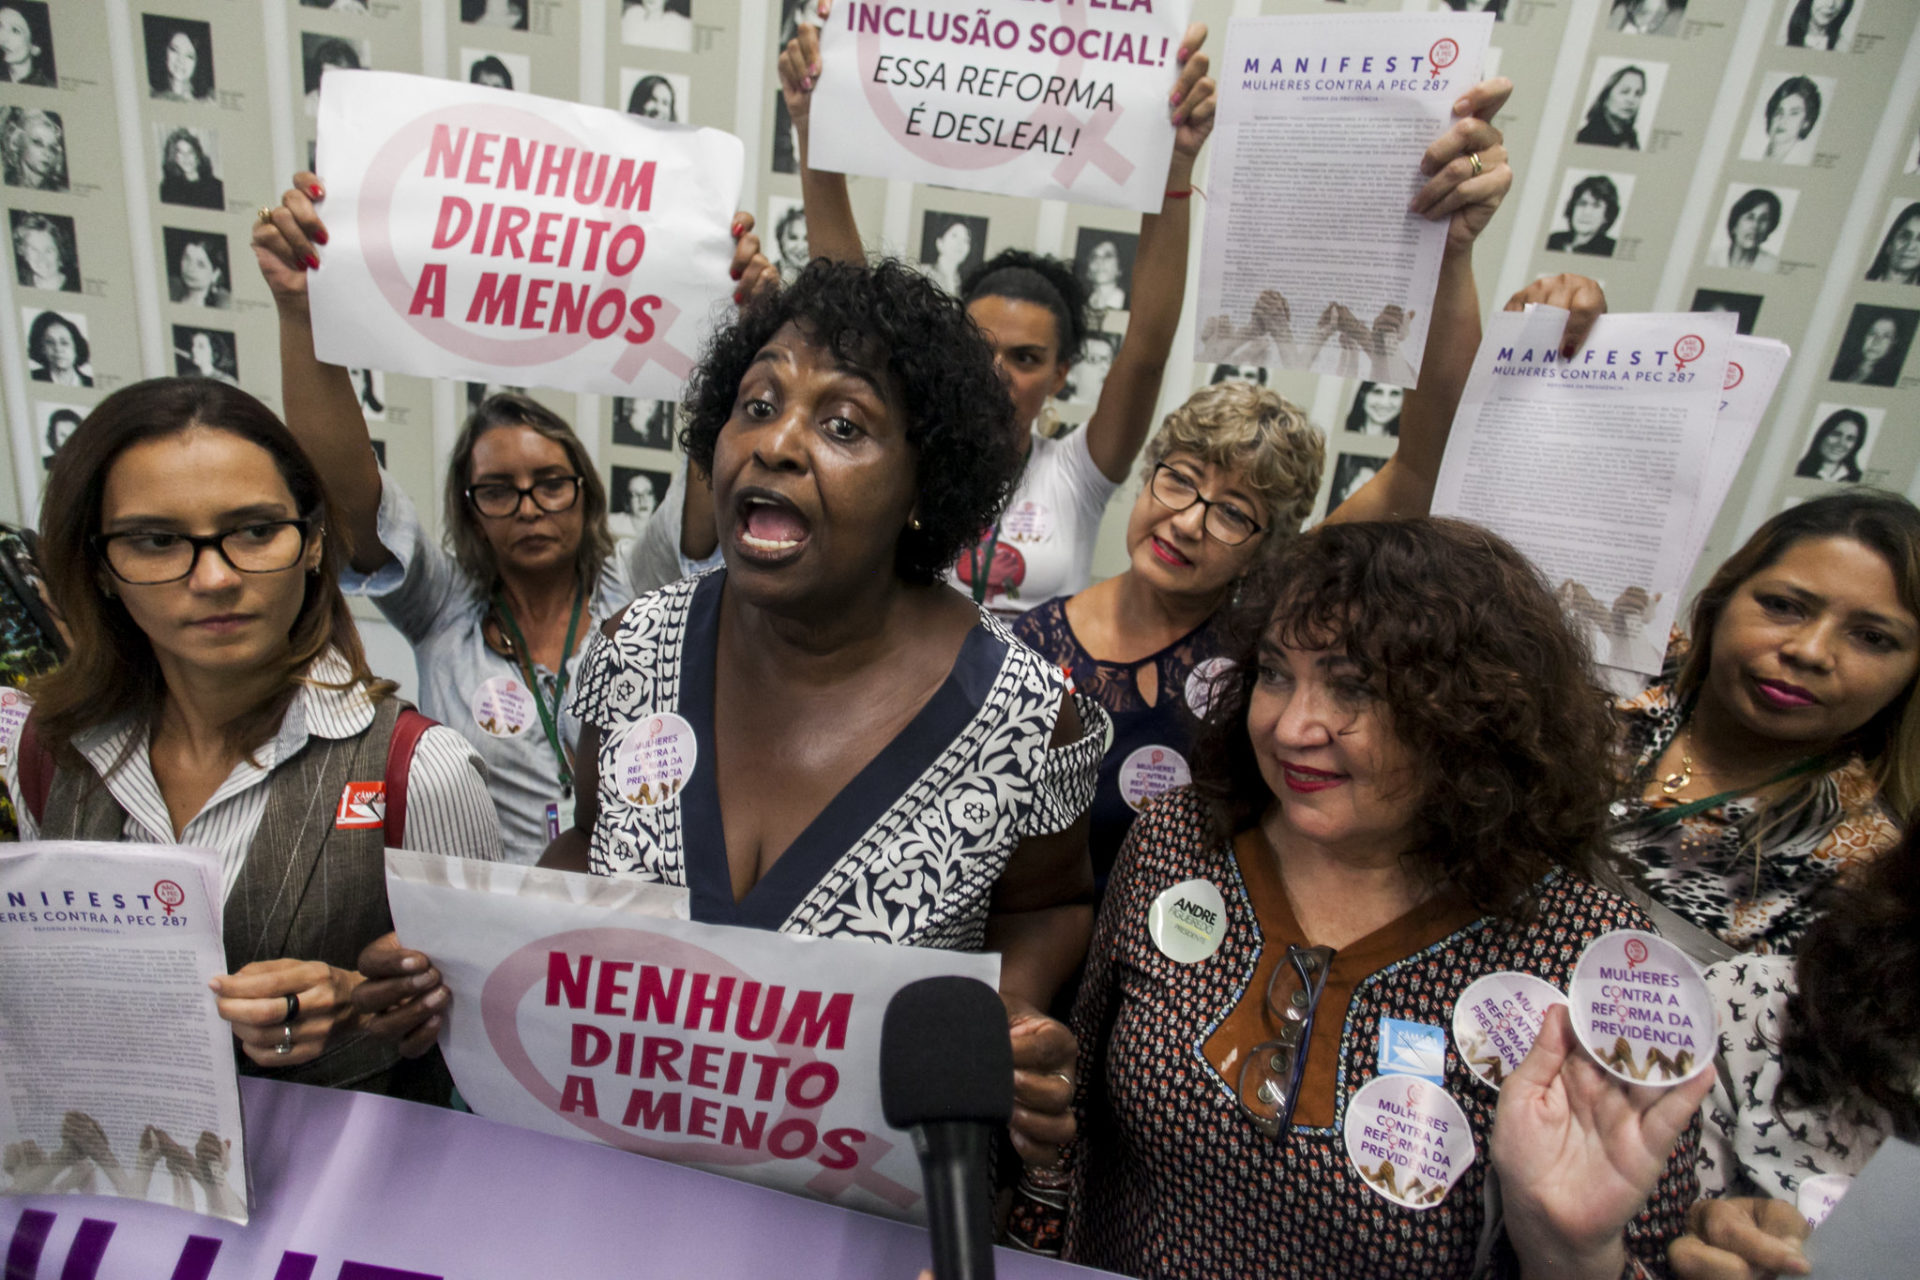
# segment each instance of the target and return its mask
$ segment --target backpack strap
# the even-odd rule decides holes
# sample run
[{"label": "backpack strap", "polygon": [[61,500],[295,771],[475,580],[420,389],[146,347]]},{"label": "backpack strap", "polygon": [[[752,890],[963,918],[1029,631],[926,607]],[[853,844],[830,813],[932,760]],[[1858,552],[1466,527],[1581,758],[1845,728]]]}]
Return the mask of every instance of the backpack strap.
[{"label": "backpack strap", "polygon": [[411,707],[405,707],[400,712],[390,738],[384,780],[384,790],[386,803],[384,829],[386,845],[390,848],[404,848],[407,787],[412,760],[419,740],[423,733],[438,723]]},{"label": "backpack strap", "polygon": [[23,800],[36,825],[42,825],[55,770],[55,763],[49,751],[39,742],[33,716],[29,714],[22,726],[17,745],[17,775]]}]

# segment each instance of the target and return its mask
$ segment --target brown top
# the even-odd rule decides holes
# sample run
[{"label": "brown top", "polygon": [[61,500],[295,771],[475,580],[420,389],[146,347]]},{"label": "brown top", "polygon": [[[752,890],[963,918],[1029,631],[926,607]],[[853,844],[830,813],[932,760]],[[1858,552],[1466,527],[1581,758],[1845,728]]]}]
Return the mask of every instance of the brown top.
[{"label": "brown top", "polygon": [[[1355,986],[1381,969],[1435,944],[1480,916],[1455,890],[1447,889],[1333,954],[1317,1009],[1305,1059],[1305,1071],[1292,1122],[1295,1126],[1324,1127],[1334,1123],[1340,1043]],[[1253,977],[1235,1008],[1206,1041],[1204,1055],[1230,1087],[1237,1087],[1244,1053],[1279,1034],[1276,1022],[1266,1011],[1265,996],[1276,964],[1284,963],[1289,945],[1311,945],[1291,908],[1271,844],[1257,825],[1234,838],[1234,855],[1253,906],[1264,945]]]}]

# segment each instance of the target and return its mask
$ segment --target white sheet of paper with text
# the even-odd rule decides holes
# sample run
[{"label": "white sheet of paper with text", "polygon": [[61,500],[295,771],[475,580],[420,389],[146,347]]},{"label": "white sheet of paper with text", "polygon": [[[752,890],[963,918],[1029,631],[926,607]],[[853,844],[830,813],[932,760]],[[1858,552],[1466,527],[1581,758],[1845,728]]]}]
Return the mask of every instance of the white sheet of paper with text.
[{"label": "white sheet of paper with text", "polygon": [[1201,267],[1198,360],[1300,369],[1409,387],[1416,385],[1445,244],[1446,224],[1411,215],[1406,207],[1427,180],[1419,168],[1422,155],[1451,122],[1453,104],[1478,81],[1492,27],[1492,15],[1441,13],[1239,18],[1230,22],[1219,69],[1219,116]]},{"label": "white sheet of paper with text", "polygon": [[1438,477],[1432,513],[1468,519],[1508,538],[1536,564],[1575,616],[1587,621],[1598,662],[1650,675],[1658,672],[1690,566],[1691,533],[1716,427],[1736,318],[1726,313],[1602,315],[1582,349],[1566,360],[1558,352],[1567,312],[1540,307],[1489,317]]},{"label": "white sheet of paper with text", "polygon": [[1702,481],[1686,562],[1689,577],[1703,549],[1791,355],[1791,348],[1777,340],[1747,335],[1735,335],[1726,372],[1726,385]]}]

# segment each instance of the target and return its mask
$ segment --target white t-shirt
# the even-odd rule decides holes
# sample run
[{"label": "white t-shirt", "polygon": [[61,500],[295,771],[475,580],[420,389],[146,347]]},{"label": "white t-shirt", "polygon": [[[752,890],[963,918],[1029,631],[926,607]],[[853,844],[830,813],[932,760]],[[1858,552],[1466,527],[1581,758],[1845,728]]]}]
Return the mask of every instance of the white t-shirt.
[{"label": "white t-shirt", "polygon": [[1000,616],[1015,616],[1056,596],[1075,594],[1091,585],[1093,552],[1106,505],[1119,485],[1099,470],[1088,449],[1084,426],[1059,439],[1034,436],[1025,472],[997,525],[997,537],[983,538],[977,546],[963,552],[947,578],[959,589],[972,595],[977,563],[985,572],[988,589],[982,602]]}]

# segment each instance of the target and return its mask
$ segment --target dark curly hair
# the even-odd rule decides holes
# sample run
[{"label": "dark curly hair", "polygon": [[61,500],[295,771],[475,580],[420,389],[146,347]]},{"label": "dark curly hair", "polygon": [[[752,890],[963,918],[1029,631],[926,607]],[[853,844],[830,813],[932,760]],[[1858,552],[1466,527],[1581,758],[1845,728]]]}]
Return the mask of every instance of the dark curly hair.
[{"label": "dark curly hair", "polygon": [[1070,365],[1081,359],[1089,331],[1087,316],[1088,289],[1069,264],[1057,258],[1012,248],[1002,251],[963,278],[961,296],[968,304],[981,297],[1000,297],[1042,305],[1055,315],[1059,363]]},{"label": "dark curly hair", "polygon": [[692,465],[710,477],[716,443],[734,410],[739,386],[756,354],[787,324],[797,324],[811,341],[827,343],[837,357],[884,370],[899,391],[908,442],[915,451],[918,529],[903,530],[896,552],[896,572],[908,583],[932,584],[1000,513],[1011,493],[1021,466],[1011,401],[995,367],[992,351],[959,302],[907,266],[889,259],[870,265],[816,260],[803,270],[789,288],[751,302],[732,323],[713,333],[686,388],[681,443]]},{"label": "dark curly hair", "polygon": [[1445,519],[1333,524],[1284,542],[1248,583],[1229,618],[1225,653],[1237,666],[1215,686],[1215,697],[1196,744],[1194,787],[1209,802],[1222,837],[1254,826],[1275,798],[1260,771],[1246,723],[1263,638],[1292,647],[1344,651],[1372,689],[1386,726],[1416,761],[1419,802],[1413,846],[1406,856],[1418,872],[1441,876],[1481,911],[1524,922],[1532,910],[1534,884],[1557,868],[1616,886],[1605,839],[1615,732],[1608,698],[1597,685],[1588,649],[1535,569],[1510,544],[1478,526]]},{"label": "dark curly hair", "polygon": [[1920,1101],[1912,1092],[1920,1060],[1920,827],[1910,827],[1905,838],[1835,890],[1798,945],[1795,962],[1796,988],[1787,1000],[1781,1044],[1782,1078],[1774,1107],[1843,1106],[1864,1101],[1883,1109],[1891,1119],[1891,1132],[1909,1142],[1920,1141]]}]

